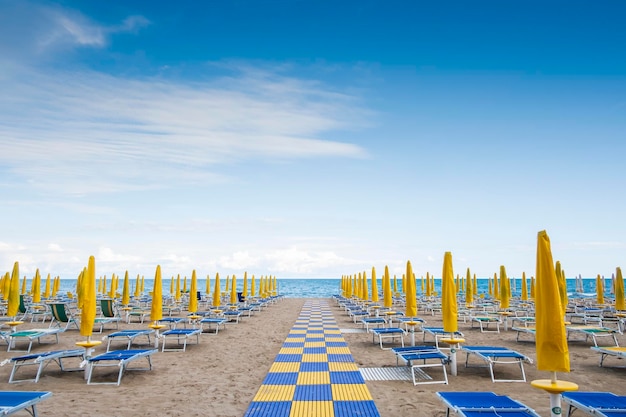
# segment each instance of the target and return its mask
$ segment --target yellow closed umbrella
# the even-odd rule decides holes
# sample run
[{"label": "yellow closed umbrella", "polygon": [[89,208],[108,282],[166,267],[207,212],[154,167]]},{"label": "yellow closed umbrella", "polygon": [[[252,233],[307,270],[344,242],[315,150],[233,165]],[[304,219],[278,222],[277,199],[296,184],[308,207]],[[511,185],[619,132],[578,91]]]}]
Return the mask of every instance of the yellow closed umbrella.
[{"label": "yellow closed umbrella", "polygon": [[184,279],[182,293],[187,293],[187,278],[185,275]]},{"label": "yellow closed umbrella", "polygon": [[158,325],[158,321],[162,319],[162,282],[161,269],[160,265],[157,265],[156,269],[153,289],[152,294],[152,301],[151,306],[150,319],[156,327]]},{"label": "yellow closed umbrella", "polygon": [[95,257],[90,255],[86,272],[81,281],[81,292],[82,296],[80,322],[80,334],[88,338],[88,342],[92,334],[96,315],[96,284]]},{"label": "yellow closed umbrella", "polygon": [[216,275],[213,294],[213,299],[212,301],[213,307],[219,308],[221,303],[221,295],[220,282],[219,273],[216,273]]},{"label": "yellow closed umbrella", "polygon": [[126,271],[123,283],[122,304],[122,305],[126,306],[130,304],[130,295],[129,282],[129,278],[128,271]]},{"label": "yellow closed umbrella", "polygon": [[[428,272],[427,271],[426,278],[426,296],[429,297],[432,295],[431,287],[430,282],[430,276]],[[407,278],[409,278],[408,276]],[[408,292],[408,289],[407,290]]]},{"label": "yellow closed umbrella", "polygon": [[2,299],[7,300],[10,290],[10,276],[8,272],[7,271],[0,281],[0,291],[2,294]]},{"label": "yellow closed umbrella", "polygon": [[500,308],[504,310],[508,309],[510,306],[510,298],[508,277],[507,276],[505,266],[501,264],[500,269],[500,286],[499,290],[500,300]]},{"label": "yellow closed umbrella", "polygon": [[197,283],[196,270],[193,270],[191,279],[190,288],[189,298],[188,311],[193,314],[197,313],[198,308],[197,289]]},{"label": "yellow closed umbrella", "polygon": [[560,261],[556,261],[555,268],[555,272],[557,280],[559,293],[560,298],[561,302],[562,315],[565,316],[566,304],[564,307],[563,302],[567,298],[565,283],[562,281],[563,277],[561,269],[561,265]]},{"label": "yellow closed umbrella", "polygon": [[471,275],[470,270],[468,267],[466,272],[465,287],[465,292],[466,306],[472,306],[473,304],[473,296],[474,298],[473,289],[473,285],[471,285]]},{"label": "yellow closed umbrella", "polygon": [[393,304],[392,295],[391,282],[389,274],[388,266],[385,266],[385,270],[383,280],[383,306],[386,308],[391,308]]},{"label": "yellow closed umbrella", "polygon": [[626,305],[624,293],[624,282],[620,266],[616,268],[615,289],[615,309],[618,311],[622,311],[626,310]]},{"label": "yellow closed umbrella", "polygon": [[226,281],[225,284],[225,292],[229,292],[230,286],[230,276],[227,275]]},{"label": "yellow closed umbrella", "polygon": [[33,290],[32,298],[32,302],[35,303],[40,303],[41,301],[41,287],[40,289],[41,279],[39,269],[36,269],[36,272],[35,277],[33,281],[33,285],[32,292]]},{"label": "yellow closed umbrella", "polygon": [[174,284],[174,278],[172,275],[170,282],[170,295],[173,296],[175,295]]},{"label": "yellow closed umbrella", "polygon": [[[22,281],[21,294],[24,295],[26,294],[27,288],[27,283],[26,276],[24,276]],[[8,276],[8,271],[7,274]]]},{"label": "yellow closed umbrella", "polygon": [[398,292],[398,287],[397,278],[395,274],[394,273],[393,284],[393,288],[394,294],[397,294]]},{"label": "yellow closed umbrella", "polygon": [[521,296],[521,300],[523,301],[527,301],[528,299],[528,294],[526,276],[524,271],[522,274],[522,281]]},{"label": "yellow closed umbrella", "polygon": [[176,281],[175,296],[175,301],[180,301],[181,297],[180,275],[181,274],[178,274],[177,277]]},{"label": "yellow closed umbrella", "polygon": [[205,293],[206,291],[207,297],[210,293],[210,289],[211,281],[210,276],[211,275],[207,274],[206,279],[206,288]]},{"label": "yellow closed umbrella", "polygon": [[51,294],[51,278],[50,273],[48,273],[45,284],[43,297],[46,299],[50,298]]},{"label": "yellow closed umbrella", "polygon": [[242,293],[242,297],[247,298],[248,294],[248,283],[247,272],[244,272],[243,285]]},{"label": "yellow closed umbrella", "polygon": [[351,298],[352,296],[352,281],[350,277],[346,277],[346,286],[345,297],[347,298]]},{"label": "yellow closed umbrella", "polygon": [[548,235],[545,230],[538,233],[536,268],[536,283],[537,287],[535,300],[536,320],[536,353],[538,370],[551,372],[551,379],[531,381],[531,386],[546,390],[550,395],[550,402],[551,416],[556,417],[560,415],[560,392],[577,390],[577,384],[557,380],[557,372],[570,372],[569,352],[566,331],[562,311],[558,280],[555,269]]},{"label": "yellow closed umbrella", "polygon": [[378,287],[375,268],[376,267],[372,267],[371,282],[371,298],[372,302],[377,303],[378,303],[379,300]]},{"label": "yellow closed umbrella", "polygon": [[237,304],[238,302],[237,294],[236,289],[236,278],[235,274],[233,274],[232,279],[230,295],[230,304]]},{"label": "yellow closed umbrella", "polygon": [[361,298],[365,301],[367,301],[369,298],[368,284],[367,281],[366,272],[364,271],[362,275],[362,281]]},{"label": "yellow closed umbrella", "polygon": [[410,261],[407,261],[406,272],[405,276],[406,284],[406,306],[405,315],[410,318],[417,317],[417,311],[416,288],[415,281],[413,278],[413,274],[412,267]]},{"label": "yellow closed umbrella", "polygon": [[442,279],[442,302],[443,324],[444,332],[450,333],[454,333],[458,331],[458,318],[456,291],[456,287],[454,279],[452,260],[452,256],[451,252],[445,252],[444,257]]},{"label": "yellow closed umbrella", "polygon": [[135,286],[134,295],[135,298],[139,298],[141,293],[141,288],[140,275],[138,274],[136,278]]},{"label": "yellow closed umbrella", "polygon": [[145,286],[145,283],[144,276],[141,276],[141,293],[144,293],[145,289],[144,284]]},{"label": "yellow closed umbrella", "polygon": [[253,299],[256,295],[256,291],[255,286],[256,286],[255,277],[253,274],[251,278],[251,283],[250,294]]},{"label": "yellow closed umbrella", "polygon": [[605,303],[604,298],[604,286],[600,274],[598,274],[596,280],[596,300],[597,304],[602,305]]},{"label": "yellow closed umbrella", "polygon": [[13,318],[14,322],[18,312],[20,303],[20,299],[19,288],[20,284],[19,267],[19,263],[16,261],[14,264],[13,270],[9,281],[8,292],[6,292],[7,306],[7,311],[6,313],[7,317]]}]

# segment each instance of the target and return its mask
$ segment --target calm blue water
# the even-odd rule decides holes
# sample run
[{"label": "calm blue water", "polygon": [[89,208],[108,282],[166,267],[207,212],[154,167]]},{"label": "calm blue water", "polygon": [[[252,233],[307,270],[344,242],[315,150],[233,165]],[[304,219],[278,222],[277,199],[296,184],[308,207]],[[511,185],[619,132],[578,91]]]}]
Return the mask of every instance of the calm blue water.
[{"label": "calm blue water", "polygon": [[[340,292],[340,279],[277,279],[279,293],[286,297],[293,298],[324,298],[329,297]],[[583,293],[595,293],[596,280],[594,279],[583,279]],[[76,280],[61,279],[61,292],[75,291]],[[488,279],[477,279],[478,293],[488,293]],[[515,279],[515,286],[511,286],[513,295],[521,295],[521,279]],[[568,293],[575,293],[575,279],[568,279],[567,282]],[[145,279],[144,284],[145,292],[151,291],[153,286],[153,279]],[[163,280],[163,293],[168,294],[170,290],[170,280]],[[206,287],[206,280],[198,280],[198,289],[204,294]],[[441,293],[441,280],[435,280],[435,292]],[[606,279],[605,284],[606,294],[609,295],[611,283],[611,279]],[[241,279],[237,279],[238,291],[241,291],[243,283]],[[417,291],[421,294],[421,281],[418,277],[417,284]],[[131,287],[131,293],[134,293],[135,280],[131,279],[130,283]],[[225,283],[222,279],[221,286],[223,292],[225,289]],[[380,291],[382,292],[381,281],[379,278],[378,283]],[[213,290],[214,281],[211,280],[211,293]],[[120,280],[120,287],[118,292],[121,292],[122,280]],[[398,285],[401,289],[401,280],[398,280]],[[30,282],[27,282],[27,287],[30,288]],[[526,283],[530,286],[529,278]]]}]

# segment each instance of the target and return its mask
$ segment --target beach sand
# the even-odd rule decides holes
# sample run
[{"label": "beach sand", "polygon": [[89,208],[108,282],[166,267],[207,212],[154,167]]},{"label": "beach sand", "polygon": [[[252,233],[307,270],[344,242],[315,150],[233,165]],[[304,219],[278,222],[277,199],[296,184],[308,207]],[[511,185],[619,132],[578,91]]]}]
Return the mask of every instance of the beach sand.
[{"label": "beach sand", "polygon": [[[200,345],[190,344],[185,352],[159,352],[153,356],[153,371],[130,371],[125,374],[119,387],[106,385],[86,385],[82,372],[61,373],[53,363],[49,366],[38,383],[7,384],[12,365],[0,367],[0,386],[2,390],[20,390],[53,391],[53,398],[40,403],[37,408],[41,416],[70,416],[87,415],[132,416],[136,415],[238,417],[244,415],[300,311],[306,299],[284,299],[252,317],[243,318],[239,324],[230,324],[218,334],[202,334]],[[549,399],[546,393],[531,387],[530,382],[492,383],[487,368],[464,368],[464,355],[459,355],[458,377],[449,377],[449,385],[414,385],[409,381],[368,381],[367,385],[382,417],[407,415],[416,416],[445,416],[445,408],[435,394],[439,391],[489,391],[510,396],[534,409],[542,416],[549,416]],[[599,367],[599,355],[590,349],[591,341],[573,341],[569,343],[572,373],[559,375],[560,379],[577,383],[582,391],[609,391],[626,396],[626,369]],[[381,350],[377,344],[372,344],[372,335],[361,333],[343,333],[358,367],[378,367],[395,366],[395,357],[391,352]],[[460,323],[459,330],[465,333],[466,344],[507,346],[535,359],[535,343],[527,335],[522,342],[516,342],[516,332],[482,333],[478,328],[470,329],[470,323]],[[68,330],[60,336],[59,345],[50,343],[34,344],[33,352],[74,348],[74,343],[85,339],[76,330]],[[327,300],[341,329],[358,328],[332,298]],[[537,371],[534,365],[526,364],[527,381],[550,378],[549,373]],[[429,327],[441,325],[441,316],[422,315]],[[519,368],[507,366],[500,371],[514,379],[519,375]],[[147,328],[147,324],[122,323],[119,329],[134,329]],[[0,360],[20,355],[3,349]],[[43,327],[41,323],[24,323],[19,329]],[[606,365],[622,365],[617,359],[608,358]],[[626,346],[626,337],[617,335],[621,345]],[[105,343],[96,349],[96,355],[105,351]],[[418,345],[422,338],[417,335]],[[94,334],[95,340],[102,337]]]}]

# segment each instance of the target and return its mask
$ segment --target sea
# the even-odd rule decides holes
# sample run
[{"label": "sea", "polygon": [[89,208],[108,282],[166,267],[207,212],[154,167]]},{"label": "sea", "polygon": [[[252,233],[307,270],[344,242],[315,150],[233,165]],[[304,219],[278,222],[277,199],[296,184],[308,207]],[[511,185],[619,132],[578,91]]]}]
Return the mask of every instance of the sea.
[{"label": "sea", "polygon": [[[327,298],[340,293],[341,279],[323,278],[309,278],[305,279],[277,278],[277,284],[279,295],[290,298]],[[596,278],[582,278],[582,292],[579,280],[577,292],[576,279],[567,279],[567,289],[570,297],[588,297],[595,296]],[[69,291],[75,293],[76,279],[61,279],[60,291],[64,293]],[[488,294],[488,279],[477,278],[478,294]],[[521,279],[513,279],[511,285],[512,296],[521,296]],[[171,280],[165,278],[162,282],[162,294],[170,294]],[[153,279],[144,279],[144,294],[153,290]],[[200,278],[197,282],[197,288],[202,293],[206,293],[206,280]],[[605,295],[610,296],[611,279],[605,279]],[[435,293],[441,293],[441,280],[435,279]],[[129,281],[131,293],[134,294],[135,280],[134,278]],[[422,293],[420,279],[417,278],[417,289],[418,295]],[[238,292],[242,289],[243,279],[237,279]],[[379,293],[382,293],[382,280],[378,279]],[[225,280],[221,279],[221,290],[225,291]],[[214,280],[210,280],[210,292],[213,291]],[[121,292],[122,279],[120,279],[118,292]],[[398,278],[398,287],[401,288],[401,280]],[[530,286],[530,280],[527,278],[527,285]],[[27,288],[30,288],[30,282],[27,281]],[[367,280],[370,286],[371,281]],[[42,289],[44,284],[42,281]]]}]

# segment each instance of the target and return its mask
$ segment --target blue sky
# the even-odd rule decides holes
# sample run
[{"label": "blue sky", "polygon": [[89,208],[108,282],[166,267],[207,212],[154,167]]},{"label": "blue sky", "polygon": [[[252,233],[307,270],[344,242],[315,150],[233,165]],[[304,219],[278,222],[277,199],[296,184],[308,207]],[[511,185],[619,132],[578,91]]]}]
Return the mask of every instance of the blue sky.
[{"label": "blue sky", "polygon": [[609,275],[623,263],[626,250],[625,196],[626,114],[626,29],[622,23],[626,5],[620,1],[485,1],[469,2],[347,1],[60,1],[0,1],[0,264],[7,271],[17,259],[25,276],[39,270],[72,279],[95,254],[99,274],[124,273],[151,275],[160,263],[164,274],[253,274],[283,277],[335,277],[386,266],[399,275],[410,259],[417,276],[430,272],[440,277],[444,251],[452,251],[457,274],[468,268],[480,277],[490,276],[505,264],[509,276],[534,275],[537,231],[545,229],[551,238],[554,258],[560,260],[568,276]]}]

